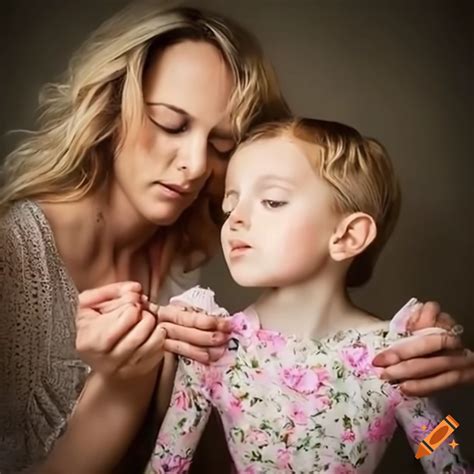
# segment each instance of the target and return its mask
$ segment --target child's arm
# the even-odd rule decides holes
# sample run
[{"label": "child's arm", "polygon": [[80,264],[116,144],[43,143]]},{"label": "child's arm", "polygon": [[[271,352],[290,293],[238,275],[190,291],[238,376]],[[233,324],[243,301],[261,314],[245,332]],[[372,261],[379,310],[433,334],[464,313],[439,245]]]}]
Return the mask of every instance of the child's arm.
[{"label": "child's arm", "polygon": [[206,370],[206,366],[180,357],[179,361],[170,404],[159,432],[152,458],[152,467],[156,473],[185,473],[189,471],[193,455],[211,412],[211,404],[199,382],[200,375]]},{"label": "child's arm", "polygon": [[[212,405],[206,394],[205,376],[210,367],[180,356],[175,378],[170,402],[160,429],[152,459],[152,466],[156,473],[181,473],[188,472],[194,452],[211,413]],[[227,311],[216,304],[214,298],[214,293],[210,290],[196,286],[175,297],[171,298],[170,303],[182,305],[200,310],[212,315],[228,316]],[[158,407],[162,407],[167,399],[167,393],[160,393],[158,399]],[[170,361],[168,372],[161,375],[169,380],[174,368]],[[167,368],[166,359],[163,370]]]},{"label": "child's arm", "polygon": [[[407,436],[409,443],[416,455],[420,442],[444,419],[443,415],[435,405],[433,401],[427,398],[411,397],[404,396],[401,403],[396,407],[396,416],[397,420],[404,430]],[[420,461],[426,473],[434,474],[449,473],[473,473],[466,462],[462,457],[459,447],[452,448],[449,444],[455,439],[456,432],[454,431],[443,443],[430,454],[420,458]]]}]

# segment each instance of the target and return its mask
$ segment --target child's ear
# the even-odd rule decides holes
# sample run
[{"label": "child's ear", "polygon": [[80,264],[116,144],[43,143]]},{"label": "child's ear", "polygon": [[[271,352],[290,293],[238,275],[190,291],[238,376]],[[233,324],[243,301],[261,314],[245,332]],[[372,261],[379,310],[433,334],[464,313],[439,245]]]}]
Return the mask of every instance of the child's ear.
[{"label": "child's ear", "polygon": [[377,234],[377,228],[374,219],[368,214],[360,212],[356,212],[344,218],[338,225],[329,242],[329,252],[333,260],[338,261],[342,261],[356,256],[362,253],[373,241]]}]

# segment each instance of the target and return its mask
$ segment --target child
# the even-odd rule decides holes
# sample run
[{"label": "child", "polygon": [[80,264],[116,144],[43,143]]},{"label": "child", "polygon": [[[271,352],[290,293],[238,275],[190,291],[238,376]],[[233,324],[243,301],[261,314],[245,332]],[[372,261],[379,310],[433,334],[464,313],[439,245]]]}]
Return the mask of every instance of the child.
[{"label": "child", "polygon": [[[221,418],[236,470],[240,473],[346,473],[373,472],[394,432],[397,420],[402,424],[414,449],[443,418],[427,399],[405,397],[396,387],[379,378],[371,362],[375,353],[407,334],[405,322],[416,301],[409,302],[388,324],[351,304],[346,288],[364,284],[370,276],[377,256],[391,233],[399,211],[399,188],[389,159],[381,145],[345,125],[310,119],[295,119],[262,126],[240,145],[229,163],[223,208],[227,218],[222,229],[222,248],[232,276],[239,285],[266,288],[266,292],[253,305],[233,316],[233,333],[226,354],[216,363],[205,365],[184,358],[180,359],[170,406],[160,431],[152,461],[155,472],[187,472],[196,446],[213,406]],[[420,459],[427,472],[468,472],[456,448],[451,448],[446,440],[435,452]],[[196,287],[173,300],[216,314],[229,315],[215,304],[212,291]]]}]

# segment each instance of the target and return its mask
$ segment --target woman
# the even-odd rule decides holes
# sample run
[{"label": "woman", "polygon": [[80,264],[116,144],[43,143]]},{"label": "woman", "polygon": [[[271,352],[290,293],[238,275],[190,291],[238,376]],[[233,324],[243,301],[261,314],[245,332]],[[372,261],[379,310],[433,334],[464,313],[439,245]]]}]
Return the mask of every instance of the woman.
[{"label": "woman", "polygon": [[[219,357],[229,328],[214,318],[166,305],[169,298],[197,282],[199,268],[214,251],[218,229],[222,180],[228,155],[248,128],[260,122],[290,114],[273,74],[252,37],[231,22],[192,9],[156,7],[142,11],[128,9],[102,26],[75,57],[65,81],[44,91],[42,126],[5,160],[6,184],[0,196],[0,309],[0,361],[2,384],[0,422],[2,426],[0,472],[5,473],[33,469],[50,473],[101,473],[127,469],[127,451],[146,459],[150,454],[145,447],[154,437],[143,426],[150,403],[157,383],[160,403],[165,406],[171,388],[174,366],[170,353],[181,354],[203,361]],[[442,360],[422,359],[408,371],[401,363],[391,367],[397,378],[417,378],[437,374],[410,389],[431,390],[457,383],[442,375],[447,360],[451,369],[467,367],[466,359],[453,355]],[[459,348],[459,339],[426,336],[419,344],[409,343],[384,357],[415,358],[444,348]],[[435,325],[440,309],[427,306],[420,311],[421,327]],[[145,449],[129,449],[138,432],[138,445]]]}]

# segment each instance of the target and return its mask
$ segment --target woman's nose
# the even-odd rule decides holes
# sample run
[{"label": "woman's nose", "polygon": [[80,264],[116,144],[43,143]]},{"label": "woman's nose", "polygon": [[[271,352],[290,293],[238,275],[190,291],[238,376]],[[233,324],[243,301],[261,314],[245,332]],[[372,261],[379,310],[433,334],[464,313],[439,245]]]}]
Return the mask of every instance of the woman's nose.
[{"label": "woman's nose", "polygon": [[208,168],[208,164],[207,141],[199,140],[190,140],[188,147],[184,150],[179,159],[178,169],[182,170],[185,172],[187,180],[196,180],[202,177],[206,174]]}]

